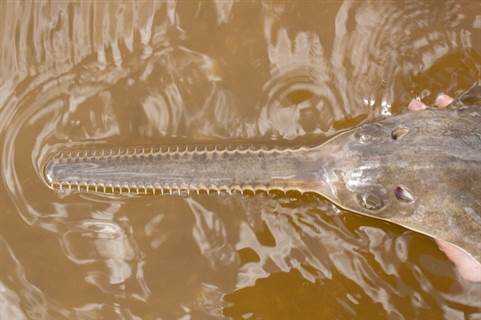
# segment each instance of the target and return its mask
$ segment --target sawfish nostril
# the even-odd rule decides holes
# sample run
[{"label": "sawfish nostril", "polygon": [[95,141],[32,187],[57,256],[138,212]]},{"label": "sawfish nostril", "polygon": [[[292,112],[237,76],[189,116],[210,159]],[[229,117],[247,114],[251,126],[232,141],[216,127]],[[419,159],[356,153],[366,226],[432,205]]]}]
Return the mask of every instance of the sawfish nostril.
[{"label": "sawfish nostril", "polygon": [[415,199],[411,192],[406,188],[402,186],[397,186],[394,191],[395,195],[397,199],[406,202],[413,202]]},{"label": "sawfish nostril", "polygon": [[376,194],[371,192],[368,192],[361,195],[360,194],[359,200],[362,206],[367,209],[370,210],[377,210],[383,207],[384,203],[382,199],[379,195]]},{"label": "sawfish nostril", "polygon": [[393,140],[398,140],[402,138],[409,133],[409,129],[405,127],[397,127],[399,128],[395,128],[391,133],[391,136]]}]

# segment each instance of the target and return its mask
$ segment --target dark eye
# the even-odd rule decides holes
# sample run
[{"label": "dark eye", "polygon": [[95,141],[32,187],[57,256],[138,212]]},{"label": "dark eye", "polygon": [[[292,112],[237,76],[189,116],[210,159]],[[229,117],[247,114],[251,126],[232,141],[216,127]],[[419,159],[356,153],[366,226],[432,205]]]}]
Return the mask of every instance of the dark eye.
[{"label": "dark eye", "polygon": [[394,191],[396,198],[401,201],[411,203],[409,202],[414,202],[415,198],[413,195],[406,187],[402,186],[397,186]]},{"label": "dark eye", "polygon": [[366,192],[359,195],[359,201],[361,205],[365,208],[369,210],[377,210],[381,209],[384,205],[384,201],[380,195],[374,192]]}]

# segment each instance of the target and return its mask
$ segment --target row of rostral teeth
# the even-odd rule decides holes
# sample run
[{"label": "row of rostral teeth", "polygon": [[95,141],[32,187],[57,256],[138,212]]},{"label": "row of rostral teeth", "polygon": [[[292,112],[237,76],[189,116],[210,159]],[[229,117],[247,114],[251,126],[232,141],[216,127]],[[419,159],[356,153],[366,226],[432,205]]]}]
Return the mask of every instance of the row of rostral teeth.
[{"label": "row of rostral teeth", "polygon": [[287,148],[246,145],[233,146],[231,145],[226,146],[218,145],[176,145],[174,146],[150,147],[134,147],[93,150],[73,150],[58,152],[52,158],[52,160],[62,161],[63,160],[90,160],[94,159],[98,160],[109,159],[113,159],[125,157],[138,157],[154,155],[172,155],[200,154],[219,153],[224,154],[247,153],[279,153],[296,151],[308,148],[304,147],[291,147]]},{"label": "row of rostral teeth", "polygon": [[209,186],[200,185],[196,186],[192,185],[186,186],[179,186],[141,185],[120,185],[89,183],[72,181],[74,182],[54,182],[48,185],[52,188],[58,190],[67,190],[91,192],[97,192],[115,194],[158,195],[172,195],[176,194],[180,195],[184,194],[188,195],[192,194],[200,194],[204,192],[207,194],[219,194],[223,193],[232,194],[236,192],[242,194],[254,193],[263,192],[268,194],[271,192],[279,192],[286,193],[288,190],[284,188],[261,185],[251,185],[217,186],[213,185]]},{"label": "row of rostral teeth", "polygon": [[[248,145],[241,145],[237,146],[231,145],[224,146],[214,145],[177,145],[173,146],[151,147],[133,147],[113,149],[62,151],[56,154],[50,161],[61,162],[90,161],[88,160],[107,160],[111,159],[113,161],[124,158],[137,157],[160,156],[169,158],[175,156],[184,157],[194,155],[200,155],[221,156],[225,154],[248,153],[258,154],[263,153],[277,153],[294,152],[309,148],[304,147],[288,148],[271,147]],[[202,185],[152,185],[110,184],[98,183],[91,181],[67,181],[55,182],[49,183],[49,187],[58,190],[67,190],[108,193],[117,194],[180,194],[198,194],[202,192],[208,193],[226,193],[230,194],[234,192],[247,193],[266,192],[277,191],[285,193],[287,190],[277,187],[262,185],[248,185],[218,186],[212,185],[208,186]]]}]

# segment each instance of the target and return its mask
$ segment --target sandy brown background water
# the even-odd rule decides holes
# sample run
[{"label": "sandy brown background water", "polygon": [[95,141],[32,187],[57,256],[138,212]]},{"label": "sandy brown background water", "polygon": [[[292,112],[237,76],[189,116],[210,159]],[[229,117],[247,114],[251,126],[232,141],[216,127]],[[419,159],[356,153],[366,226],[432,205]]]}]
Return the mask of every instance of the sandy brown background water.
[{"label": "sandy brown background water", "polygon": [[0,144],[1,148],[0,239],[0,319],[208,319],[212,318],[291,319],[481,319],[481,285],[464,281],[431,239],[394,225],[339,210],[319,197],[298,195],[125,197],[75,193],[60,194],[48,189],[42,180],[42,164],[47,154],[68,147],[87,145],[116,146],[187,143],[256,143],[287,146],[320,143],[337,132],[374,118],[402,112],[413,96],[430,103],[440,90],[454,96],[470,86],[481,74],[481,5],[475,1],[309,1],[285,2],[229,1],[55,2],[4,1],[0,3]]}]

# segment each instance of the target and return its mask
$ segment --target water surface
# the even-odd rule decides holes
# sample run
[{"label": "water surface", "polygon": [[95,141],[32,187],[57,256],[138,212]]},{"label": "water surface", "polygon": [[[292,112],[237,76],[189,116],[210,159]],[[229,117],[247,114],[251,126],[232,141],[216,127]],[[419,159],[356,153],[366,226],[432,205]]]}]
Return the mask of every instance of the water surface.
[{"label": "water surface", "polygon": [[481,285],[465,281],[431,239],[391,224],[345,212],[318,197],[307,195],[207,195],[152,197],[105,196],[73,192],[55,193],[42,180],[42,164],[48,154],[62,149],[86,146],[111,147],[207,143],[272,145],[289,147],[319,143],[338,132],[372,119],[402,112],[414,96],[430,103],[440,91],[455,96],[481,77],[481,5],[474,1],[419,1],[239,2],[222,0],[197,3],[184,1],[100,2],[0,2],[0,145],[1,149],[0,314],[7,319],[207,319],[226,318],[279,319],[424,318],[481,319]]}]

